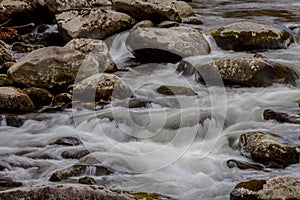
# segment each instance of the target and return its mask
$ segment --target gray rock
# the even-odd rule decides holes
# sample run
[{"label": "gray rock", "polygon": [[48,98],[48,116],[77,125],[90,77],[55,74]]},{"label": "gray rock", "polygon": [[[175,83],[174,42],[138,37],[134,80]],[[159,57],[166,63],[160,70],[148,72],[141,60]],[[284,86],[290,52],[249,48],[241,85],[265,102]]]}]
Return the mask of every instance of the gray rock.
[{"label": "gray rock", "polygon": [[129,35],[126,42],[128,49],[132,51],[138,60],[145,62],[170,62],[175,63],[186,57],[200,55],[205,55],[209,54],[211,50],[209,45],[202,33],[194,29],[186,28],[174,27],[176,28],[143,28],[131,31]]},{"label": "gray rock", "polygon": [[110,200],[141,200],[145,199],[158,200],[173,200],[171,198],[157,194],[140,193],[125,191],[110,190],[110,189],[99,186],[93,185],[71,184],[56,184],[58,185],[38,186],[28,187],[24,187],[16,189],[12,189],[0,192],[0,199],[3,200],[21,199],[40,200],[56,200],[60,199],[67,200],[97,199]]},{"label": "gray rock", "polygon": [[25,92],[19,89],[12,87],[0,87],[0,113],[7,113],[5,112],[12,113],[22,113],[31,112],[35,109],[33,103]]},{"label": "gray rock", "polygon": [[285,139],[277,135],[271,133],[263,132],[251,132],[240,135],[239,142],[240,151],[243,156],[251,158],[255,161],[266,165],[270,167],[278,168],[285,167],[291,164],[299,163],[299,158],[298,149],[297,145],[292,143]]},{"label": "gray rock", "polygon": [[191,6],[183,1],[167,0],[134,0],[136,1],[128,0],[113,0],[113,9],[120,12],[126,13],[131,16],[135,19],[140,21],[143,20],[151,20],[157,23],[167,20],[181,22],[181,17],[190,16],[194,14]]},{"label": "gray rock", "polygon": [[225,50],[244,51],[258,50],[277,49],[287,48],[292,41],[292,35],[286,31],[275,26],[257,23],[246,21],[236,22],[228,25],[216,30],[212,30],[210,33],[214,38],[216,42],[219,47]]},{"label": "gray rock", "polygon": [[6,44],[1,40],[0,41],[0,65],[4,64],[6,62],[10,62],[14,61],[14,59],[12,55],[9,50],[10,48],[10,46]]},{"label": "gray rock", "polygon": [[89,150],[84,149],[82,150],[67,150],[62,152],[61,155],[63,158],[68,159],[79,159],[89,154],[90,154]]},{"label": "gray rock", "polygon": [[68,41],[75,38],[84,38],[99,39],[101,40],[125,30],[129,29],[135,24],[135,20],[133,18],[126,14],[109,10],[108,11],[100,9],[87,9],[83,10],[75,10],[64,12],[55,16],[58,24],[60,33],[65,40]]},{"label": "gray rock", "polygon": [[242,182],[235,186],[234,190],[230,194],[230,200],[267,200],[290,199],[300,199],[300,180],[299,178],[283,176],[280,176],[266,180],[251,180],[246,182]]},{"label": "gray rock", "polygon": [[240,57],[236,58],[220,59],[203,64],[198,65],[194,66],[197,71],[196,77],[197,81],[201,82],[205,82],[209,85],[220,84],[219,80],[222,79],[225,85],[237,85],[249,87],[256,87],[269,86],[275,83],[295,85],[297,77],[296,73],[290,69],[277,63],[272,62],[266,59],[257,57]]},{"label": "gray rock", "polygon": [[[79,38],[81,39],[74,39],[65,45],[65,47],[67,47],[75,49],[85,54],[94,58],[97,62],[98,66],[99,66],[96,72],[94,68],[90,69],[92,73],[110,72],[114,72],[118,69],[117,68],[109,52],[109,50],[105,42],[101,40],[91,39]],[[87,70],[89,69],[84,69]]]},{"label": "gray rock", "polygon": [[73,97],[73,98],[78,99],[84,102],[92,102],[96,101],[97,102],[101,100],[109,100],[113,97],[114,98],[122,99],[127,98],[131,96],[131,91],[130,89],[118,76],[111,74],[102,73],[98,73],[81,81],[74,86]]}]

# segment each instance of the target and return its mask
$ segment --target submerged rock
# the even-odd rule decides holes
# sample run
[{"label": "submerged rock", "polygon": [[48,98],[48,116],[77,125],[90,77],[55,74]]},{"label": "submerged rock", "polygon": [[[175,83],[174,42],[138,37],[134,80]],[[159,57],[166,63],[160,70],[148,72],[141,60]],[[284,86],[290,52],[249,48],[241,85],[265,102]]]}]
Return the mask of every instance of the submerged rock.
[{"label": "submerged rock", "polygon": [[241,154],[246,157],[251,158],[255,161],[266,165],[270,167],[278,168],[282,167],[286,167],[291,164],[299,163],[299,157],[297,145],[292,143],[277,135],[271,133],[263,132],[251,132],[240,135],[239,144]]},{"label": "submerged rock", "polygon": [[175,86],[163,85],[159,87],[156,90],[158,93],[166,95],[180,95],[193,96],[198,94],[190,88],[185,87],[181,86]]},{"label": "submerged rock", "polygon": [[63,137],[59,138],[53,140],[55,141],[50,142],[49,145],[56,145],[71,146],[76,146],[82,144],[81,140],[77,138],[71,137]]},{"label": "submerged rock", "polygon": [[126,13],[131,16],[135,19],[140,21],[143,20],[151,20],[155,22],[161,22],[167,20],[181,22],[181,17],[194,15],[194,13],[191,6],[183,1],[167,0],[134,0],[136,1],[128,0],[113,0],[113,9],[120,12]]},{"label": "submerged rock", "polygon": [[10,62],[14,61],[14,59],[12,55],[9,50],[10,49],[9,45],[5,44],[4,42],[0,40],[0,65],[4,64],[6,62]]},{"label": "submerged rock", "polygon": [[34,105],[31,100],[25,92],[19,89],[12,87],[0,87],[0,113],[22,113],[31,112],[35,109]]},{"label": "submerged rock", "polygon": [[32,88],[25,88],[24,91],[27,92],[28,95],[36,107],[46,106],[50,105],[54,97],[53,96],[48,90],[40,88],[30,87]]},{"label": "submerged rock", "polygon": [[129,35],[126,42],[128,49],[133,52],[137,59],[143,62],[170,62],[175,63],[186,57],[200,55],[205,55],[209,54],[211,50],[209,45],[202,33],[198,31],[193,29],[187,28],[173,27],[175,28],[144,28],[133,30]]},{"label": "submerged rock", "polygon": [[242,182],[235,186],[234,190],[230,194],[230,200],[267,200],[290,199],[300,199],[300,180],[299,178],[281,176],[273,178],[266,180],[251,180],[246,182]]},{"label": "submerged rock", "polygon": [[114,98],[122,99],[127,98],[131,96],[131,91],[129,87],[122,81],[122,79],[115,75],[111,74],[101,73],[99,73],[85,79],[78,83],[74,86],[73,97],[84,102],[97,102],[101,100],[109,100],[113,97]]},{"label": "submerged rock", "polygon": [[198,82],[204,82],[209,85],[218,84],[220,79],[222,79],[225,85],[237,85],[249,87],[256,87],[269,86],[275,83],[296,85],[296,79],[298,78],[295,72],[288,68],[280,64],[272,62],[266,59],[257,57],[240,57],[234,58],[220,59],[203,64],[198,65],[194,66],[197,71],[196,78]]},{"label": "submerged rock", "polygon": [[150,20],[145,20],[141,21],[135,24],[132,28],[133,29],[143,28],[148,27],[154,27],[154,23]]},{"label": "submerged rock", "polygon": [[266,109],[263,114],[265,120],[276,120],[278,122],[283,123],[287,123],[300,124],[300,111],[299,111],[295,113],[280,112],[272,110],[273,109]]},{"label": "submerged rock", "polygon": [[210,33],[214,38],[216,42],[219,47],[225,50],[244,51],[262,50],[273,49],[278,49],[287,48],[292,41],[292,35],[286,31],[282,29],[275,26],[263,24],[247,21],[240,22],[236,22],[228,25],[216,30],[212,30]]},{"label": "submerged rock", "polygon": [[175,200],[173,199],[162,195],[156,194],[140,193],[125,191],[116,190],[112,190],[99,186],[93,185],[71,184],[59,184],[55,185],[41,186],[25,187],[14,189],[8,190],[0,192],[0,199],[3,200],[20,199],[43,200],[57,200],[59,199],[68,200],[97,199],[122,200]]},{"label": "submerged rock", "polygon": [[102,40],[108,37],[121,32],[125,30],[129,29],[135,24],[135,20],[133,18],[126,14],[109,10],[107,11],[100,9],[87,9],[83,10],[75,10],[67,11],[55,16],[59,27],[59,30],[63,38],[67,41],[76,38],[83,38],[98,39]]},{"label": "submerged rock", "polygon": [[[104,41],[100,40],[92,39],[79,38],[81,39],[74,39],[65,45],[67,47],[75,49],[87,55],[88,56],[93,57],[96,61],[98,65],[98,69],[94,69],[92,68],[90,69],[92,73],[110,72],[114,72],[118,69],[117,68],[109,52],[109,50],[107,46]],[[84,71],[89,70],[89,69],[84,69],[86,70]]]}]

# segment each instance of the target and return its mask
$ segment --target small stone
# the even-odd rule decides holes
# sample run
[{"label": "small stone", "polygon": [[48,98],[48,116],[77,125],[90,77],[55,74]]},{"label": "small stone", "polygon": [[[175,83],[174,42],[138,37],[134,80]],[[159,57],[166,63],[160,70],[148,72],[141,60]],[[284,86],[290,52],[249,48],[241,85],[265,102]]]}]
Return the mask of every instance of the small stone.
[{"label": "small stone", "polygon": [[156,89],[156,90],[158,93],[166,95],[180,95],[193,96],[198,94],[190,88],[185,87],[181,86],[173,86],[167,85],[163,85]]},{"label": "small stone", "polygon": [[78,183],[88,185],[96,185],[96,183],[95,179],[94,179],[90,177],[83,177],[79,179],[78,182]]},{"label": "small stone", "polygon": [[53,141],[48,144],[51,145],[56,145],[71,146],[76,146],[82,144],[81,140],[77,138],[71,137],[63,137],[55,139]]},{"label": "small stone", "polygon": [[63,151],[61,154],[62,157],[66,159],[80,159],[85,156],[91,153],[87,150],[65,150],[67,151]]}]

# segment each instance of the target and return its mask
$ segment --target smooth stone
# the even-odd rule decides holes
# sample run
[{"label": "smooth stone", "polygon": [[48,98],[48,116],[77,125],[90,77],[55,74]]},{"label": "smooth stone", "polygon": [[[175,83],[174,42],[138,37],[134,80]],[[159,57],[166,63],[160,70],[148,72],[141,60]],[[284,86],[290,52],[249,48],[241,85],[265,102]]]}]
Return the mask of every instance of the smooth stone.
[{"label": "smooth stone", "polygon": [[82,144],[81,140],[77,138],[71,137],[63,137],[55,139],[53,141],[48,144],[51,145],[55,145],[70,146],[76,146]]},{"label": "smooth stone", "polygon": [[229,168],[237,167],[238,168],[243,170],[247,169],[251,169],[261,171],[269,172],[269,170],[266,170],[264,165],[256,163],[250,163],[245,161],[233,160],[235,159],[231,159],[226,162],[226,163]]},{"label": "smooth stone", "polygon": [[163,85],[159,87],[155,90],[159,93],[165,95],[180,95],[193,96],[198,94],[190,88],[189,88],[182,86],[175,86],[167,85]]},{"label": "smooth stone", "polygon": [[179,27],[177,26],[181,25],[177,22],[171,21],[164,21],[160,23],[157,25],[157,27],[162,28]]}]

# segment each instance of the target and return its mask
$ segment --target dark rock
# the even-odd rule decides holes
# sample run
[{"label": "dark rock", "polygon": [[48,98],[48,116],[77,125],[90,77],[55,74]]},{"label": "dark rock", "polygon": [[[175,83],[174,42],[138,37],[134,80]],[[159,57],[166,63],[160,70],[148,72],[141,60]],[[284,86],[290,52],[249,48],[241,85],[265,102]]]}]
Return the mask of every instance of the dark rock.
[{"label": "dark rock", "polygon": [[13,51],[25,53],[23,52],[30,52],[37,49],[45,47],[42,45],[34,45],[22,42],[15,42],[14,44],[13,42],[12,49]]},{"label": "dark rock", "polygon": [[200,32],[196,30],[187,28],[177,27],[172,28],[144,28],[133,30],[129,35],[126,42],[129,50],[133,52],[136,57],[139,61],[147,63],[150,62],[170,62],[175,63],[180,61],[184,57],[194,56],[199,55],[205,55],[209,54],[211,50],[209,44]]},{"label": "dark rock", "polygon": [[0,192],[0,199],[3,200],[21,199],[40,200],[56,200],[60,199],[67,200],[99,199],[108,200],[146,200],[144,199],[151,200],[174,200],[174,199],[164,196],[156,194],[140,193],[125,191],[116,191],[106,188],[99,186],[94,185],[70,184],[58,184],[56,185],[40,186],[26,187],[15,189],[8,190]]},{"label": "dark rock", "polygon": [[35,109],[34,105],[28,96],[25,92],[19,89],[12,87],[0,87],[0,113],[7,113],[5,112],[12,113],[22,113],[31,112]]},{"label": "dark rock", "polygon": [[278,176],[280,177],[277,177],[266,180],[251,180],[246,182],[242,182],[235,186],[234,190],[230,194],[230,200],[269,200],[288,199],[292,200],[293,199],[300,199],[300,180],[299,178]]},{"label": "dark rock", "polygon": [[163,28],[178,27],[180,24],[178,22],[170,21],[164,21],[160,23],[156,26],[162,28]]},{"label": "dark rock", "polygon": [[219,84],[219,80],[222,79],[225,85],[237,85],[249,87],[256,87],[269,86],[275,83],[296,85],[296,79],[298,78],[295,72],[288,68],[280,64],[272,62],[268,60],[263,58],[251,57],[241,57],[237,58],[232,58],[215,60],[205,64],[197,65],[194,67],[197,69],[196,80],[200,82],[205,83],[209,85]]},{"label": "dark rock", "polygon": [[54,31],[55,32],[37,33],[31,33],[25,34],[20,36],[20,40],[25,43],[34,45],[38,46],[42,45],[46,47],[49,46],[62,46],[66,43],[65,42],[62,38],[59,33]]},{"label": "dark rock", "polygon": [[7,71],[11,66],[15,64],[15,62],[6,62],[1,65],[0,66],[0,74],[4,74],[7,75]]},{"label": "dark rock", "polygon": [[67,93],[62,93],[57,95],[56,95],[54,99],[53,104],[56,106],[62,105],[66,105],[68,108],[72,106],[72,98],[73,98],[71,94]]},{"label": "dark rock", "polygon": [[175,86],[163,85],[159,87],[156,90],[158,93],[166,95],[180,95],[193,96],[198,94],[190,88],[185,87],[181,86]]},{"label": "dark rock", "polygon": [[5,86],[6,86],[10,85],[9,80],[8,82],[7,75],[5,74],[0,74],[0,87]]},{"label": "dark rock", "polygon": [[26,121],[26,117],[21,115],[16,116],[14,115],[6,115],[5,118],[7,127],[8,126],[17,127],[21,127],[24,123]]},{"label": "dark rock", "polygon": [[154,25],[154,23],[150,20],[144,20],[142,21],[141,21],[136,24],[131,28],[133,29],[142,28],[149,27],[153,27]]},{"label": "dark rock", "polygon": [[12,55],[9,50],[10,48],[10,46],[6,44],[2,41],[0,39],[0,65],[4,64],[6,62],[10,62],[14,61],[14,59]]},{"label": "dark rock", "polygon": [[74,165],[66,169],[58,171],[52,174],[49,180],[50,181],[54,182],[58,182],[64,180],[65,180],[71,177],[80,176],[86,174],[86,171],[87,173],[89,169],[94,170],[92,175],[97,176],[106,176],[111,174],[112,172],[113,171],[109,168],[102,166],[95,166],[76,164],[78,165]]},{"label": "dark rock", "polygon": [[113,107],[122,106],[120,107],[131,108],[137,108],[148,107],[148,106],[150,102],[135,98],[128,98],[130,99],[126,99],[122,101],[114,102],[112,104]]},{"label": "dark rock", "polygon": [[128,0],[113,0],[113,9],[120,12],[126,13],[131,16],[135,19],[140,21],[143,20],[151,20],[157,23],[167,20],[181,22],[181,17],[190,16],[194,14],[191,6],[186,3],[182,1],[166,0],[138,0],[134,1]]},{"label": "dark rock", "polygon": [[101,100],[110,100],[113,96],[113,98],[122,99],[127,98],[131,96],[131,91],[129,87],[122,81],[122,79],[115,75],[111,74],[101,73],[99,73],[85,79],[78,83],[74,86],[73,96],[74,98],[83,102],[97,102]]},{"label": "dark rock", "polygon": [[78,183],[82,184],[91,185],[96,185],[96,182],[93,178],[89,177],[83,177],[79,179],[78,182]]},{"label": "dark rock", "polygon": [[[20,187],[24,185],[20,182],[14,181],[12,179],[8,178],[0,178],[0,191],[3,190],[13,188]],[[1,197],[0,199],[2,199]]]},{"label": "dark rock", "polygon": [[32,88],[25,88],[24,91],[26,91],[28,95],[36,107],[46,106],[50,105],[54,97],[53,96],[48,90],[40,88],[30,87]]},{"label": "dark rock", "polygon": [[91,153],[87,150],[65,150],[67,151],[63,151],[61,154],[62,157],[66,159],[80,159],[85,156]]},{"label": "dark rock", "polygon": [[278,168],[287,166],[291,164],[299,163],[299,156],[297,150],[297,145],[294,144],[277,135],[271,133],[263,132],[252,132],[246,133],[241,135],[239,141],[240,151],[243,156],[251,158],[255,161],[266,165],[270,167]]},{"label": "dark rock", "polygon": [[51,145],[56,145],[71,146],[76,146],[82,144],[81,140],[77,138],[71,137],[63,137],[55,139],[53,141],[48,144]]},{"label": "dark rock", "polygon": [[66,105],[62,104],[60,105],[56,105],[52,106],[44,107],[39,110],[38,109],[38,113],[54,113],[61,112],[65,111],[66,107]]},{"label": "dark rock", "polygon": [[266,170],[264,165],[256,163],[251,163],[243,161],[236,160],[232,159],[231,159],[227,161],[227,166],[230,168],[236,167],[240,169],[251,169],[256,170],[269,172],[270,171]]},{"label": "dark rock", "polygon": [[88,10],[76,10],[64,12],[58,15],[56,15],[56,19],[59,27],[59,30],[63,38],[67,41],[77,38],[83,38],[98,39],[102,40],[128,29],[129,29],[135,24],[135,20],[133,18],[126,14],[108,10],[108,11],[103,10],[99,9],[92,9]]},{"label": "dark rock", "polygon": [[278,49],[287,48],[292,41],[292,35],[286,31],[275,26],[257,23],[246,21],[236,22],[228,25],[216,30],[210,32],[219,47],[225,50],[244,51],[262,50],[273,49]]},{"label": "dark rock", "polygon": [[281,112],[275,111],[271,109],[266,109],[263,114],[265,120],[276,120],[278,122],[283,123],[287,123],[300,124],[300,111],[299,111],[295,113],[291,113]]}]

